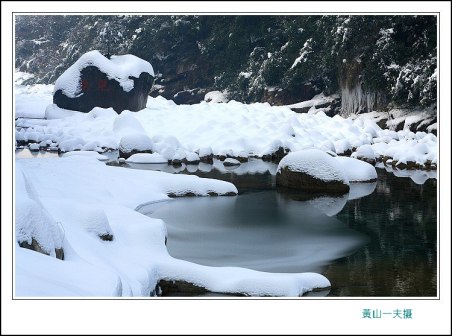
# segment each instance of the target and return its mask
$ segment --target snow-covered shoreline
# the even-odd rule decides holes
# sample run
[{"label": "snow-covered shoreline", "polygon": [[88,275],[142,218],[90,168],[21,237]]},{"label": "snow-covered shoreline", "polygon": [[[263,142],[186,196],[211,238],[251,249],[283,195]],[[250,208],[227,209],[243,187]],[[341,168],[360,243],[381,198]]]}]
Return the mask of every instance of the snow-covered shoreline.
[{"label": "snow-covered shoreline", "polygon": [[[34,197],[40,201],[43,207],[60,226],[63,238],[64,261],[21,248],[16,243],[16,296],[36,297],[59,296],[147,296],[155,294],[156,286],[161,279],[189,282],[213,292],[234,293],[257,296],[298,296],[311,289],[329,287],[329,281],[321,275],[312,273],[290,274],[273,274],[232,267],[219,268],[203,266],[175,259],[168,255],[165,245],[166,228],[162,220],[152,219],[136,211],[146,204],[166,201],[168,192],[181,193],[189,191],[198,195],[207,195],[209,191],[215,191],[218,195],[236,193],[237,189],[230,183],[184,175],[175,175],[159,172],[132,170],[107,166],[91,157],[72,156],[58,159],[16,159],[16,174],[24,174],[28,185],[33,185],[36,192]],[[97,236],[98,228],[107,225],[113,237],[113,241],[103,241]],[[16,188],[16,201],[26,196],[26,188]],[[46,231],[45,222],[38,229]],[[104,219],[100,219],[99,212],[104,213]],[[24,210],[18,207],[16,213]]]}]

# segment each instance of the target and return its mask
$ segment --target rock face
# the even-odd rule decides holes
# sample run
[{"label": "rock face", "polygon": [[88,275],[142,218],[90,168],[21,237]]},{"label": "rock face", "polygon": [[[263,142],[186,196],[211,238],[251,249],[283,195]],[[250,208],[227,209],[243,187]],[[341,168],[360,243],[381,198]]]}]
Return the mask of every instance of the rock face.
[{"label": "rock face", "polygon": [[270,90],[265,90],[262,98],[262,102],[267,102],[273,105],[277,105],[277,106],[297,103],[297,102],[310,100],[317,94],[321,92],[317,86],[313,83],[305,83],[296,90],[291,91],[282,89],[269,91]]},{"label": "rock face", "polygon": [[[18,242],[20,247],[35,251],[44,254],[48,255],[51,253],[46,252],[40,245],[36,240],[35,238],[32,238],[32,241],[30,245],[27,241],[24,241]],[[64,251],[62,247],[60,248],[56,248],[54,249],[55,253],[55,256],[57,259],[64,260]]]},{"label": "rock face", "polygon": [[277,186],[300,190],[310,192],[316,192],[340,194],[347,193],[350,189],[348,180],[344,173],[342,166],[332,157],[324,152],[316,149],[310,149],[297,152],[290,153],[282,159],[278,167],[276,178],[276,182]]},{"label": "rock face", "polygon": [[117,56],[109,60],[96,51],[92,51],[85,54],[59,77],[55,84],[55,89],[52,102],[63,109],[85,112],[89,112],[95,107],[112,108],[118,113],[125,110],[138,111],[146,107],[147,98],[153,83],[153,70],[150,64],[132,55]]}]

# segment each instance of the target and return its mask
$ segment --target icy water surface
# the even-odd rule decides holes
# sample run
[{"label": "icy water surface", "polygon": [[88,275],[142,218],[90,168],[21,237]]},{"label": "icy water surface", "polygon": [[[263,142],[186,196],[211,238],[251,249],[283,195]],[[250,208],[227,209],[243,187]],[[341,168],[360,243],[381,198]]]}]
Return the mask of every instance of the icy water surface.
[{"label": "icy water surface", "polygon": [[[210,172],[205,165],[203,171],[190,167],[166,167],[160,170],[194,174],[204,177],[219,178],[233,182],[239,189],[239,197],[184,198],[173,201],[149,215],[153,217],[161,218],[168,224],[168,250],[174,257],[212,266],[238,266],[272,272],[318,272],[323,274],[332,282],[332,288],[322,295],[347,297],[396,296],[437,296],[437,235],[436,172],[390,172],[378,167],[378,182],[370,184],[352,184],[351,193],[341,198],[325,197],[312,198],[306,194],[275,190],[274,182],[275,165],[259,162],[244,164],[235,170],[227,170],[217,161]],[[153,169],[152,165],[133,165],[138,169]],[[247,174],[247,164],[253,173]]]}]

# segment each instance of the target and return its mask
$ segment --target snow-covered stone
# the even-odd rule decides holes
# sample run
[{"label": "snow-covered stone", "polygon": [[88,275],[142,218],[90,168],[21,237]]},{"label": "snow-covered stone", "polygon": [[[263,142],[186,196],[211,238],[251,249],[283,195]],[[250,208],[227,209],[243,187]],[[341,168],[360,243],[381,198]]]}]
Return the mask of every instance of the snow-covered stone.
[{"label": "snow-covered stone", "polygon": [[335,158],[320,150],[314,149],[309,149],[290,153],[283,158],[279,164],[276,177],[276,182],[278,186],[316,192],[345,193],[349,191],[349,182],[341,164]]},{"label": "snow-covered stone", "polygon": [[182,149],[177,149],[175,152],[174,156],[172,158],[171,163],[174,165],[181,165],[182,163],[182,162],[186,161],[186,154],[184,150]]},{"label": "snow-covered stone", "polygon": [[377,179],[377,174],[376,170],[374,166],[366,162],[353,158],[352,158],[338,156],[334,158],[339,161],[342,166],[346,176],[349,182],[375,182]]},{"label": "snow-covered stone", "polygon": [[374,151],[371,145],[367,144],[358,147],[355,152],[352,153],[351,157],[354,158],[367,162],[371,164],[375,164],[376,160],[376,156]]},{"label": "snow-covered stone", "polygon": [[126,160],[125,161],[129,163],[154,164],[167,163],[168,163],[168,160],[160,154],[156,153],[148,154],[150,153],[138,153],[133,155],[132,155]]},{"label": "snow-covered stone", "polygon": [[40,150],[40,148],[39,144],[35,143],[33,143],[29,145],[29,150],[33,152],[36,152]]},{"label": "snow-covered stone", "polygon": [[119,146],[119,153],[120,157],[127,158],[134,154],[141,153],[152,153],[153,143],[151,139],[147,135],[139,133],[124,135],[121,139]]},{"label": "snow-covered stone", "polygon": [[213,161],[213,153],[211,147],[203,147],[199,149],[199,155],[198,153],[201,162],[208,163],[212,163]]},{"label": "snow-covered stone", "polygon": [[119,113],[124,110],[137,111],[142,109],[146,106],[148,94],[152,86],[154,73],[152,66],[147,62],[133,55],[112,56],[110,60],[96,50],[84,54],[55,81],[53,101],[58,107],[75,111],[89,112],[95,107],[112,108]]},{"label": "snow-covered stone", "polygon": [[224,160],[223,163],[224,166],[238,166],[240,165],[240,161],[232,158],[228,158]]},{"label": "snow-covered stone", "polygon": [[49,213],[38,198],[37,193],[29,177],[25,176],[21,165],[16,163],[16,174],[15,185],[16,189],[15,214],[15,235],[16,240],[20,246],[42,253],[63,259],[63,248],[62,250],[64,235],[58,224]]},{"label": "snow-covered stone", "polygon": [[104,155],[102,155],[97,152],[93,151],[88,151],[82,150],[80,151],[75,151],[67,152],[62,155],[62,157],[67,157],[76,155],[81,156],[92,157],[97,159],[101,161],[107,161],[108,159],[108,157]]},{"label": "snow-covered stone", "polygon": [[204,101],[212,103],[228,103],[227,92],[213,91],[209,91],[211,92],[206,93],[204,99]]},{"label": "snow-covered stone", "polygon": [[340,155],[350,155],[352,151],[352,147],[353,147],[349,140],[345,139],[339,139],[341,140],[334,141],[335,152]]},{"label": "snow-covered stone", "polygon": [[62,141],[60,142],[58,146],[60,151],[63,152],[68,152],[77,150],[81,150],[84,144],[84,140],[78,137],[69,137],[71,138],[66,138]]},{"label": "snow-covered stone", "polygon": [[185,159],[188,164],[198,164],[200,162],[200,158],[199,155],[193,152],[188,152],[186,155],[186,159]]}]

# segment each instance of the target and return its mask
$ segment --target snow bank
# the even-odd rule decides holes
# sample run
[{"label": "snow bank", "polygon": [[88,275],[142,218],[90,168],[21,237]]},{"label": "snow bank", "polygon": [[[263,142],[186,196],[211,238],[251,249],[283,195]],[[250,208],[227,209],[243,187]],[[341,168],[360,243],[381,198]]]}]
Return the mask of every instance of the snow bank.
[{"label": "snow bank", "polygon": [[[31,132],[53,137],[53,141],[57,143],[70,138],[79,138],[83,140],[82,148],[88,143],[96,141],[98,147],[118,149],[122,136],[136,133],[145,134],[154,141],[154,151],[171,160],[179,148],[186,154],[196,152],[202,157],[200,150],[210,146],[213,155],[229,153],[236,159],[241,152],[251,157],[256,156],[260,157],[272,155],[281,148],[286,151],[296,151],[311,148],[332,151],[338,153],[346,153],[355,148],[359,151],[369,147],[361,147],[367,145],[371,145],[377,160],[385,156],[390,157],[399,149],[414,155],[419,163],[437,162],[437,143],[436,136],[421,132],[413,133],[406,129],[398,132],[381,129],[374,121],[359,117],[353,120],[336,116],[331,118],[320,112],[313,114],[298,114],[283,106],[272,106],[260,103],[244,104],[233,101],[222,104],[203,103],[192,105],[175,105],[173,101],[167,100],[161,97],[153,98],[149,97],[146,109],[133,113],[124,110],[119,116],[104,109],[97,109],[89,113],[76,113],[63,119],[45,120],[44,125],[41,120],[18,120],[17,124],[29,127],[22,134],[26,139]],[[428,155],[421,156],[412,152],[414,147],[404,146],[408,140],[413,145],[424,142],[428,149]],[[60,117],[66,113],[54,106],[47,109],[49,113]],[[36,95],[31,93],[26,95],[16,95],[17,104]]]},{"label": "snow bank", "polygon": [[59,107],[55,104],[50,104],[52,105],[48,105],[45,109],[44,115],[45,119],[61,119],[72,116],[82,113],[83,112],[79,112],[65,109]]},{"label": "snow bank", "polygon": [[94,50],[86,53],[83,55],[56,80],[53,93],[61,89],[67,97],[76,98],[81,92],[80,72],[85,68],[89,66],[94,66],[106,74],[108,78],[116,80],[127,93],[132,90],[134,86],[134,81],[128,77],[138,78],[142,72],[148,73],[154,77],[154,72],[151,64],[133,55],[112,56],[109,60],[98,51]]},{"label": "snow bank", "polygon": [[[168,200],[167,191],[183,193],[189,190],[199,195],[214,191],[219,194],[236,193],[236,188],[230,183],[184,175],[172,175],[160,172],[135,170],[106,166],[93,158],[81,156],[71,156],[59,159],[17,159],[17,176],[25,172],[36,187],[38,198],[44,202],[51,215],[60,221],[65,233],[65,261],[43,256],[20,248],[16,248],[16,273],[15,280],[16,296],[152,296],[160,279],[187,281],[215,292],[234,293],[261,296],[298,296],[312,289],[330,286],[330,282],[322,275],[312,273],[290,274],[273,274],[232,267],[207,267],[172,258],[167,251],[165,245],[166,228],[162,220],[146,217],[133,209]],[[104,241],[95,236],[105,232],[112,232],[115,238],[111,241]],[[26,194],[25,188],[19,186],[16,193],[16,201]]]}]

